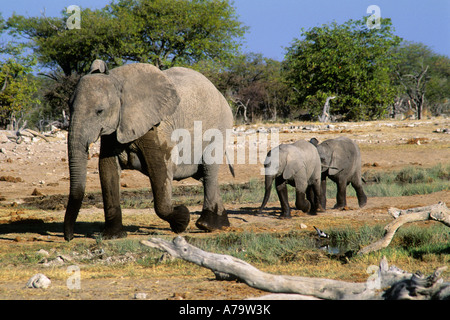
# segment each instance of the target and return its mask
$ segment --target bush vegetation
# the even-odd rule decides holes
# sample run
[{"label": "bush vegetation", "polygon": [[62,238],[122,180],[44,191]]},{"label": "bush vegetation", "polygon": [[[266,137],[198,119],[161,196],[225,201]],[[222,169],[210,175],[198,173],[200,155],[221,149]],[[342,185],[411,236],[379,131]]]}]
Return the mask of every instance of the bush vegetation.
[{"label": "bush vegetation", "polygon": [[332,114],[346,120],[360,120],[377,119],[412,109],[413,113],[428,108],[431,114],[449,113],[450,81],[450,58],[435,53],[425,45],[405,41],[396,35],[390,18],[382,19],[380,29],[369,29],[365,23],[367,17],[338,24],[334,22],[302,31],[299,37],[286,47],[286,58],[282,62],[265,57],[260,53],[242,52],[242,44],[248,28],[240,21],[232,2],[228,0],[207,1],[199,0],[143,0],[123,1],[113,1],[100,9],[80,8],[80,29],[68,28],[67,23],[72,14],[64,10],[56,17],[37,16],[27,17],[15,14],[9,17],[0,17],[0,34],[8,33],[14,40],[2,44],[0,52],[0,127],[5,127],[20,118],[28,120],[28,126],[41,129],[43,121],[60,120],[63,111],[69,115],[68,101],[80,76],[85,75],[94,59],[104,59],[110,69],[128,63],[140,62],[153,64],[162,69],[178,66],[190,67],[203,73],[214,83],[230,102],[238,121],[280,121],[298,119],[316,120],[329,96],[337,96],[330,104]]},{"label": "bush vegetation", "polygon": [[[409,167],[394,171],[368,170],[363,175],[366,182],[363,187],[368,197],[389,197],[408,196],[422,194],[428,194],[446,190],[450,190],[450,164],[440,164],[429,168]],[[261,180],[251,179],[248,183],[235,185],[228,185],[222,186],[222,194],[225,202],[248,203],[257,203],[261,201],[264,196],[264,182]],[[327,178],[327,199],[335,199],[337,190],[336,184]],[[295,189],[288,186],[289,198],[292,202],[295,198]],[[273,185],[270,201],[274,202],[278,201],[274,185]],[[353,197],[357,196],[350,184],[347,189],[347,196]]]}]

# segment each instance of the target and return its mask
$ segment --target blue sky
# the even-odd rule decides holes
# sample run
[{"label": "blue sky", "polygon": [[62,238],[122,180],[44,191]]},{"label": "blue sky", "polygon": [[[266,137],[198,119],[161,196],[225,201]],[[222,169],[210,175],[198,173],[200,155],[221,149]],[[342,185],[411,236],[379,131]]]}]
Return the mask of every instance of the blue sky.
[{"label": "blue sky", "polygon": [[[367,15],[367,9],[369,5],[376,5],[380,8],[382,17],[392,19],[396,34],[408,41],[421,42],[429,46],[436,52],[450,57],[450,0],[307,0],[233,0],[241,21],[250,28],[246,35],[243,50],[247,52],[256,52],[273,59],[282,60],[285,52],[285,47],[289,46],[293,39],[300,37],[300,28],[306,29],[334,21],[342,23],[350,19],[359,19]],[[46,16],[59,16],[62,10],[69,5],[78,5],[82,7],[101,8],[111,1],[109,0],[3,0],[0,8],[3,18],[8,18],[14,12],[27,16],[41,16],[41,11],[45,8]]]}]

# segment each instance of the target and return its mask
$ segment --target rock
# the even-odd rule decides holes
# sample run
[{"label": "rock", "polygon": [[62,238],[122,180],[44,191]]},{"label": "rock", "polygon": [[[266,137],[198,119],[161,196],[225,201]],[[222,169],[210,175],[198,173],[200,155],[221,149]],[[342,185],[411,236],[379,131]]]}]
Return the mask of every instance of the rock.
[{"label": "rock", "polygon": [[175,258],[173,256],[166,252],[164,252],[160,258],[159,257],[158,263],[165,263],[170,262],[175,260]]},{"label": "rock", "polygon": [[42,196],[43,194],[44,193],[40,192],[36,187],[31,194],[31,195],[36,196]]},{"label": "rock", "polygon": [[8,143],[12,141],[8,138],[8,135],[4,132],[0,132],[0,143]]},{"label": "rock", "polygon": [[61,254],[57,257],[59,258],[65,262],[72,262],[73,260],[73,258],[68,255]]},{"label": "rock", "polygon": [[46,259],[41,262],[43,262],[42,265],[46,267],[56,267],[64,265],[64,259],[59,256],[54,259],[49,261]]},{"label": "rock", "polygon": [[41,250],[37,251],[37,254],[40,255],[47,257],[49,256],[49,252],[43,249],[39,249]]},{"label": "rock", "polygon": [[266,133],[269,131],[264,127],[260,127],[255,131],[258,133]]},{"label": "rock", "polygon": [[0,179],[0,181],[12,182],[13,183],[23,182],[23,180],[19,177],[5,176],[1,176]]},{"label": "rock", "polygon": [[147,294],[145,293],[135,293],[133,298],[139,300],[143,300],[147,298]]},{"label": "rock", "polygon": [[450,130],[447,128],[439,128],[434,131],[432,132],[439,133],[450,133]]},{"label": "rock", "polygon": [[39,288],[46,289],[50,286],[51,282],[44,274],[38,273],[29,279],[26,285],[27,288]]}]

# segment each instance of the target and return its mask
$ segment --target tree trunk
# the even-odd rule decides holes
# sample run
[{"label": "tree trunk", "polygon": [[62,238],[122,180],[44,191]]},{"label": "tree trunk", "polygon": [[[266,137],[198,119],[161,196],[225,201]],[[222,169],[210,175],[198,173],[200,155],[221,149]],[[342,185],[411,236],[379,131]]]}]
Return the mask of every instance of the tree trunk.
[{"label": "tree trunk", "polygon": [[407,223],[430,220],[434,220],[440,222],[449,227],[450,227],[450,212],[445,203],[441,202],[435,205],[405,210],[401,210],[394,208],[389,209],[389,213],[396,219],[385,227],[386,232],[383,238],[361,249],[358,253],[360,255],[365,254],[382,249],[388,246],[393,238],[396,232],[403,224]]},{"label": "tree trunk", "polygon": [[[389,299],[420,299],[429,298],[446,299],[450,298],[450,283],[442,283],[440,276],[447,267],[440,268],[431,276],[426,278],[419,275],[412,275],[394,267],[389,268],[387,261],[384,257],[379,266],[373,266],[367,270],[373,272],[365,283],[356,283],[327,279],[277,275],[266,273],[241,260],[228,255],[224,255],[206,252],[187,243],[185,239],[179,236],[171,242],[156,238],[140,241],[143,245],[165,251],[174,257],[183,259],[209,269],[213,271],[219,280],[241,280],[251,287],[270,292],[288,294],[299,294],[301,299],[313,298],[336,300],[346,300]],[[382,291],[387,288],[386,292]]]},{"label": "tree trunk", "polygon": [[323,109],[323,113],[322,116],[319,116],[319,121],[323,123],[329,122],[331,120],[330,109],[330,103],[329,105],[330,100],[334,99],[337,97],[335,96],[331,96],[333,97],[328,97],[326,100],[326,102]]}]

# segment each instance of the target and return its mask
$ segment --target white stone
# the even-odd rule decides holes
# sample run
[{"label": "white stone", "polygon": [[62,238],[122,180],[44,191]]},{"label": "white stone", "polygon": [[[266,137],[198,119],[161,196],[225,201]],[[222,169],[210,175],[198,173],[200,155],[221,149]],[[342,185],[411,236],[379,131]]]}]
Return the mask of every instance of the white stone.
[{"label": "white stone", "polygon": [[31,288],[39,288],[46,289],[50,286],[51,282],[51,280],[47,278],[44,274],[38,273],[29,279],[26,285],[26,287]]}]

